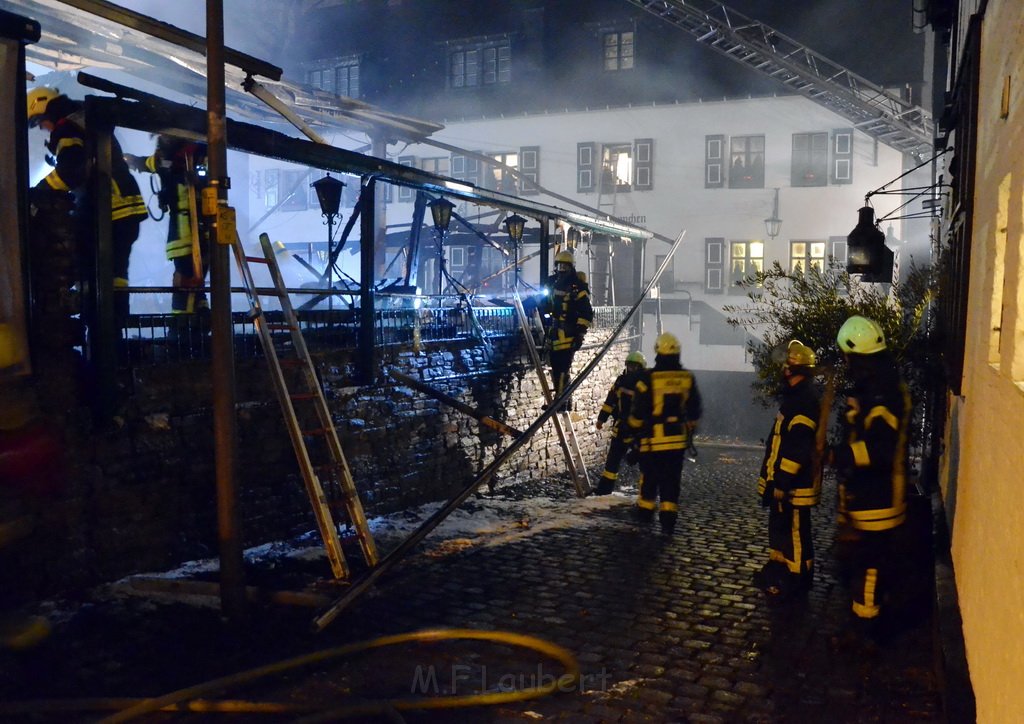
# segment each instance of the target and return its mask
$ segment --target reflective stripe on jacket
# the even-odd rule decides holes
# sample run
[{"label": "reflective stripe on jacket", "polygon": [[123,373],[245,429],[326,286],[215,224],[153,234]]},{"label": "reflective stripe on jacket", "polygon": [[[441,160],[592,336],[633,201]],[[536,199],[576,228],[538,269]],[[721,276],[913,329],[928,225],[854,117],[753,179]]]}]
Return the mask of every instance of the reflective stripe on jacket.
[{"label": "reflective stripe on jacket", "polygon": [[794,385],[783,388],[780,408],[766,443],[766,450],[758,481],[758,493],[761,497],[767,492],[776,490],[783,491],[787,500],[795,507],[813,506],[820,502],[821,490],[821,466],[813,466],[817,430],[821,404],[812,382],[808,377]]},{"label": "reflective stripe on jacket", "polygon": [[702,414],[702,403],[693,374],[673,360],[664,361],[659,357],[654,369],[644,370],[637,380],[633,402],[628,421],[631,428],[639,432],[641,453],[685,449],[689,446],[691,430]]},{"label": "reflective stripe on jacket", "polygon": [[846,441],[835,448],[835,463],[840,476],[839,495],[839,520],[858,530],[881,531],[899,527],[906,519],[906,474],[908,434],[912,405],[909,390],[900,380],[897,384],[864,386],[869,389],[856,390],[848,399],[845,419]]}]

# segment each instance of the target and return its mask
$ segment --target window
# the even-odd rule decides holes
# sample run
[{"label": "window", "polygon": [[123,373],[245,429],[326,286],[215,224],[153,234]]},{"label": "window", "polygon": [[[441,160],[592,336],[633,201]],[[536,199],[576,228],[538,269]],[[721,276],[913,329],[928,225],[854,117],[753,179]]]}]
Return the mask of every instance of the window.
[{"label": "window", "polygon": [[354,98],[359,98],[359,85],[360,69],[358,63],[352,63],[340,66],[336,70],[336,91],[338,95]]},{"label": "window", "polygon": [[730,167],[729,184],[731,188],[764,188],[765,138],[762,134],[754,136],[735,136],[730,139]]},{"label": "window", "polygon": [[825,269],[826,247],[826,242],[820,241],[790,241],[790,252],[789,271],[794,274],[802,274],[813,268],[821,272]]},{"label": "window", "polygon": [[634,66],[634,32],[610,32],[604,34],[604,70],[609,71],[631,70]]},{"label": "window", "polygon": [[448,53],[448,79],[450,88],[465,88],[505,84],[511,82],[511,45],[509,39],[505,38],[500,40],[474,43],[463,43],[456,49]]},{"label": "window", "polygon": [[602,146],[602,155],[601,184],[600,192],[606,194],[628,192],[631,188],[633,173],[632,144],[614,144]]},{"label": "window", "polygon": [[595,191],[608,196],[633,190],[648,191],[653,189],[653,139],[643,138],[628,142],[606,143],[586,142],[577,144],[577,192],[584,193]]},{"label": "window", "polygon": [[723,156],[725,139],[725,135],[710,135],[705,137],[705,188],[722,188],[724,184],[723,167],[724,163]]},{"label": "window", "polygon": [[472,156],[453,153],[451,157],[451,177],[458,180],[478,186],[482,184],[480,160],[476,156]]},{"label": "window", "polygon": [[424,158],[420,160],[420,167],[425,171],[443,176],[450,176],[450,157],[440,157]]},{"label": "window", "polygon": [[507,153],[492,153],[487,155],[495,160],[496,164],[487,164],[483,174],[484,187],[515,196],[517,188],[516,177],[502,166],[497,164],[502,164],[514,170],[518,170],[519,164],[519,157],[517,152],[509,152]]},{"label": "window", "polygon": [[816,133],[798,133],[792,135],[791,185],[795,187],[804,187],[823,186],[827,185],[828,163],[828,132],[818,132]]},{"label": "window", "polygon": [[732,241],[729,245],[730,249],[729,272],[730,287],[732,291],[741,291],[737,285],[742,281],[763,270],[764,243],[760,241]]},{"label": "window", "polygon": [[276,206],[278,202],[278,169],[268,169],[264,171],[264,183],[263,187],[264,195],[264,205],[268,208],[272,208]]},{"label": "window", "polygon": [[[303,170],[282,170],[279,177],[280,181],[279,195],[282,200],[280,208],[281,211],[302,211],[307,209],[308,196],[307,192],[309,181],[309,172],[307,168]],[[318,204],[315,208],[319,208]]]},{"label": "window", "polygon": [[[398,202],[414,202],[416,191],[413,187],[399,186],[397,196]],[[415,156],[399,156],[396,161],[403,166],[414,168],[416,167],[416,160]]]},{"label": "window", "polygon": [[853,133],[852,127],[833,130],[832,155],[832,184],[852,184]]},{"label": "window", "polygon": [[330,61],[325,61],[307,72],[307,81],[309,85],[331,93],[358,99],[360,95],[360,60],[358,56],[350,56]]}]

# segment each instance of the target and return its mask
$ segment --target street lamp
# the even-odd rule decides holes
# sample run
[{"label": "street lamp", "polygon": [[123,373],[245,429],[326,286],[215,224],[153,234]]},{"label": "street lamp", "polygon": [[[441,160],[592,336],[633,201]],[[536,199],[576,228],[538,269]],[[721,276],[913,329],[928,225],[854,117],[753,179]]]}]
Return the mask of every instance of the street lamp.
[{"label": "street lamp", "polygon": [[514,288],[518,290],[520,273],[519,262],[519,249],[522,241],[526,219],[514,213],[504,220],[506,230],[513,248],[514,254]]},{"label": "street lamp", "polygon": [[443,240],[449,229],[453,210],[456,205],[443,197],[439,197],[428,203],[430,209],[437,238],[438,252],[438,287],[437,292],[440,298],[442,291],[444,272],[444,263]]},{"label": "street lamp", "polygon": [[772,239],[776,238],[780,234],[782,220],[779,217],[779,188],[774,188],[773,208],[771,217],[764,219],[767,236]]},{"label": "street lamp", "polygon": [[[328,283],[328,289],[333,289],[333,269],[335,262],[335,255],[333,247],[333,227],[335,218],[339,216],[341,197],[345,184],[328,173],[326,176],[311,184],[315,191],[322,215],[326,217],[326,223],[328,227],[327,260],[326,276]],[[328,298],[329,309],[333,304],[333,293]]]},{"label": "street lamp", "polygon": [[874,209],[866,205],[858,210],[859,217],[857,224],[847,237],[847,260],[846,271],[851,274],[861,274],[861,281],[868,283],[891,283],[894,260],[893,252],[885,245],[886,236],[878,227],[874,219]]}]

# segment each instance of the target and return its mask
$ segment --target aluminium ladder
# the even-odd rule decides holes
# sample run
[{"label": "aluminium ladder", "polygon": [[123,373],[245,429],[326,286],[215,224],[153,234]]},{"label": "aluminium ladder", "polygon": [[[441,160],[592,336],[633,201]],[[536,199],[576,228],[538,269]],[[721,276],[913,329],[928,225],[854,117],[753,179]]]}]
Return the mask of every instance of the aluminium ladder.
[{"label": "aluminium ladder", "polygon": [[[335,579],[348,578],[349,570],[341,546],[325,487],[342,500],[367,564],[372,567],[378,562],[378,554],[328,407],[283,280],[269,236],[263,232],[259,237],[264,257],[247,256],[238,237],[232,246],[250,305],[249,314],[257,329],[305,485]],[[273,283],[272,294],[279,299],[284,323],[267,321],[260,297],[249,267],[250,263],[266,264]],[[301,370],[302,390],[291,391],[283,371],[285,367]],[[305,416],[315,427],[303,429],[296,411],[297,405],[312,406],[312,414],[307,409]]]},{"label": "aluminium ladder", "polygon": [[852,122],[856,128],[897,150],[919,157],[931,156],[934,151],[934,120],[928,111],[890,92],[759,21],[751,19],[715,0],[626,0],[691,35],[700,43],[816,102]]},{"label": "aluminium ladder", "polygon": [[[568,412],[559,410],[551,418],[557,433],[559,441],[565,455],[568,469],[579,497],[584,497],[591,492],[591,488],[585,462]],[[534,367],[537,373],[546,402],[549,406],[555,398],[537,349],[530,323],[525,312],[518,289],[514,289],[513,298],[521,329]]]}]

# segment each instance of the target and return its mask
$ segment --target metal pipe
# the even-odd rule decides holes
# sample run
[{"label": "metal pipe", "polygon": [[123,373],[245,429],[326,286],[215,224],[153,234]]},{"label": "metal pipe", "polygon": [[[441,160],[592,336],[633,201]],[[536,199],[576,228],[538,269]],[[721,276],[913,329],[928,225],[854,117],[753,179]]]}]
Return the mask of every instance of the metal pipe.
[{"label": "metal pipe", "polygon": [[559,403],[570,396],[596,367],[604,355],[623,330],[666,268],[686,234],[682,230],[661,265],[622,321],[613,332],[603,347],[579,374],[532,424],[501,453],[467,486],[434,514],[377,565],[352,584],[348,591],[314,620],[315,630],[322,630],[334,620],[345,608],[366,591],[385,573],[403,558],[435,528],[456,509],[485,481],[491,478],[505,461],[531,438],[559,408]]}]

